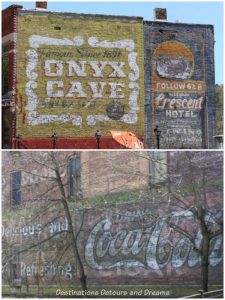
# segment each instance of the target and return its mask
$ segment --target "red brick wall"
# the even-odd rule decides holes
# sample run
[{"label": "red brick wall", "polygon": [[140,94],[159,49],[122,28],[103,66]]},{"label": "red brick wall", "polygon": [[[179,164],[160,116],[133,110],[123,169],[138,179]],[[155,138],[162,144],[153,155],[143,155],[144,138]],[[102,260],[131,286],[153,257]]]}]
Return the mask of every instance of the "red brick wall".
[{"label": "red brick wall", "polygon": [[[164,219],[156,217],[165,215],[168,204],[164,187],[160,189],[149,189],[144,201],[143,193],[139,194],[136,201],[119,204],[115,195],[115,204],[109,206],[104,200],[98,209],[89,201],[91,208],[80,211],[74,205],[74,200],[68,201],[71,208],[73,221],[77,229],[82,223],[82,229],[79,235],[78,243],[87,276],[88,284],[122,284],[148,284],[195,285],[200,284],[200,265],[192,250],[190,241],[168,226]],[[34,173],[38,171],[44,176],[51,178],[52,174],[51,169],[45,170],[44,156],[40,158],[37,151],[36,157],[42,165],[29,162],[27,152],[14,152],[3,152],[3,170],[2,203],[6,240],[10,237],[12,243],[19,242],[23,244],[32,242],[37,235],[33,233],[34,229],[40,233],[39,238],[47,237],[53,230],[53,233],[67,226],[63,209],[58,210],[57,202],[46,201],[49,195],[49,200],[56,200],[60,193],[57,188],[45,194],[46,189],[50,187],[47,180],[38,181]],[[137,189],[147,185],[149,170],[145,158],[141,159],[144,153],[134,152],[89,151],[91,152],[81,152],[81,171],[82,191],[85,197],[92,197],[96,195],[104,195],[123,190]],[[219,237],[211,244],[209,274],[211,283],[222,284],[222,250],[221,237]],[[199,231],[197,224],[190,212],[180,208],[178,203],[167,212],[176,219],[179,225],[189,229],[195,240],[200,240]],[[10,172],[25,169],[23,179],[22,198],[25,205],[15,208],[10,208],[11,193],[10,184]],[[207,210],[217,217],[221,218],[223,192],[212,186],[207,192]],[[42,248],[48,266],[56,253],[60,253],[69,239],[60,238]],[[72,152],[58,152],[58,159],[62,167],[62,177],[65,184],[67,180],[67,171],[68,159]],[[28,266],[28,271],[38,255],[34,250],[23,256],[23,267]],[[210,154],[198,161],[198,165],[216,161],[216,151],[214,155]],[[63,263],[64,269],[70,262],[72,267],[68,273],[76,277],[76,269],[66,254]],[[10,235],[9,228],[18,227],[22,228],[22,235]],[[194,196],[184,195],[184,203],[192,203]],[[53,209],[50,215],[45,203],[51,204]],[[42,200],[35,197],[40,197],[40,193],[44,195]],[[61,250],[56,249],[62,241]],[[82,212],[84,212],[84,218],[82,221]],[[177,156],[173,153],[174,161]],[[184,167],[180,169],[185,173]],[[219,166],[215,164],[215,169]],[[37,216],[36,211],[40,211]],[[51,216],[56,216],[56,220]]]},{"label": "red brick wall", "polygon": [[[85,265],[88,283],[96,285],[113,284],[121,285],[132,284],[166,285],[183,286],[200,285],[201,281],[201,271],[200,264],[196,258],[196,254],[191,250],[192,246],[190,241],[175,230],[171,230],[167,223],[161,219],[156,220],[153,215],[158,212],[153,209],[149,198],[150,202],[121,205],[114,208],[102,210],[92,209],[86,210],[84,214],[84,223],[79,239],[80,253],[82,253],[82,259]],[[212,244],[210,255],[209,280],[210,284],[222,284],[223,280],[223,269],[222,250],[223,246],[222,237],[220,236]],[[196,222],[192,216],[188,218],[181,215],[177,220],[180,227],[188,229],[188,231],[196,240],[199,239],[199,230]],[[217,213],[221,206],[222,193],[217,193],[210,197],[217,200],[220,204],[217,209]],[[159,207],[162,199],[158,199]],[[176,210],[170,213],[176,215]],[[211,256],[215,255],[214,260]]]},{"label": "red brick wall", "polygon": [[[16,13],[18,8],[22,8],[22,6],[14,5],[13,5],[2,11],[2,36],[3,38],[10,34],[15,33],[16,33],[17,16]],[[15,54],[12,50],[16,49],[16,41],[11,37],[7,43],[7,51],[11,51],[8,55],[9,59],[9,87],[9,91],[12,91],[13,87],[15,83],[15,77],[14,79],[15,72],[13,72],[15,67],[14,64]],[[4,44],[4,38],[3,40],[3,46]]]},{"label": "red brick wall", "polygon": [[[83,198],[87,198],[94,197],[98,195],[104,195],[121,191],[125,191],[146,186],[148,185],[149,173],[149,168],[145,158],[137,156],[135,152],[107,152],[103,151],[73,152],[57,152],[58,163],[62,164],[61,173],[62,179],[65,185],[65,191],[68,192],[68,169],[69,157],[76,154],[81,156],[81,187]],[[61,197],[58,185],[47,193],[48,188],[55,184],[51,181],[51,177],[55,176],[54,172],[51,168],[52,164],[44,160],[46,152],[19,152],[17,151],[13,153],[9,152],[3,152],[3,207],[10,207],[11,195],[11,174],[12,172],[21,170],[22,174],[22,204],[26,207],[32,207],[33,203],[45,204],[47,198],[52,199],[56,199]],[[143,176],[135,176],[137,171]],[[37,201],[42,194],[42,201]],[[34,159],[30,158],[33,154]],[[39,163],[35,162],[36,158]],[[38,176],[40,174],[40,181]]]},{"label": "red brick wall", "polygon": [[9,7],[2,11],[2,36],[4,37],[6,35],[11,33],[15,31],[15,24],[14,20],[15,20],[16,11],[18,8],[22,8],[22,6],[18,5],[13,5]]},{"label": "red brick wall", "polygon": [[[13,5],[2,11],[2,43],[6,48],[5,50],[3,46],[3,54],[8,60],[8,91],[7,95],[3,95],[5,102],[3,102],[5,107],[11,107],[15,106],[16,100],[16,55],[15,51],[17,47],[16,44],[16,35],[12,35],[17,33],[17,10],[23,7],[19,5]],[[3,148],[13,148],[12,141],[16,135],[15,116],[11,116],[10,119],[9,129],[10,133],[10,139],[3,144]],[[3,128],[7,127],[6,126],[5,122],[3,122]]]},{"label": "red brick wall", "polygon": [[[93,138],[89,137],[71,138],[69,137],[65,138],[61,138],[59,137],[56,142],[56,149],[97,149],[97,145],[96,140],[93,136]],[[51,149],[53,148],[52,139],[50,138],[19,138],[21,139],[16,139],[13,144],[13,148],[18,149]],[[124,149],[125,147],[120,144],[113,139],[112,137],[101,137],[100,144],[100,149]]]}]

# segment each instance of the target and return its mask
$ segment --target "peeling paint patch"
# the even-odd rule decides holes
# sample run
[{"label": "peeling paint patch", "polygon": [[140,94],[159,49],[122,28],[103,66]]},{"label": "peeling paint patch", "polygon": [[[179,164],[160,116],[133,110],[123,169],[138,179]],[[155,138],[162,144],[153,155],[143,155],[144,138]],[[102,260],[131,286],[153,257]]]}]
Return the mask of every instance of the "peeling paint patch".
[{"label": "peeling paint patch", "polygon": [[188,59],[181,56],[175,57],[159,56],[156,61],[156,69],[159,76],[167,78],[182,79],[188,79],[191,77],[193,69],[193,62]]}]

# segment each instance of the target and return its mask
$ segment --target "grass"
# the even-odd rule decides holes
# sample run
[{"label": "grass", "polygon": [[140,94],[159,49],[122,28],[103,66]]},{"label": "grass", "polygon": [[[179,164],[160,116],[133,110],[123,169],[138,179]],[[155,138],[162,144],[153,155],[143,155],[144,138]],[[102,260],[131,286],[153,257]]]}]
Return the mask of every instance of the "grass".
[{"label": "grass", "polygon": [[[148,285],[126,286],[117,286],[104,286],[100,287],[92,286],[88,287],[88,292],[87,297],[96,298],[177,298],[198,293],[199,287],[197,286],[193,287],[173,286],[168,286],[156,285],[152,286]],[[82,291],[75,287],[50,287],[48,286],[44,288],[43,297],[50,298],[78,298],[82,297]],[[26,292],[25,285],[21,291],[13,292],[9,286],[2,286],[2,297],[12,297],[20,298],[37,297],[37,287],[33,286],[29,287],[29,293]],[[210,286],[209,291],[217,290],[218,289],[222,289],[222,286]]]},{"label": "grass", "polygon": [[[215,189],[216,192],[219,187],[222,191],[223,185],[223,179],[213,179],[206,181],[205,185],[206,189],[210,189],[211,188]],[[178,187],[177,192],[183,196],[188,196],[192,194],[193,194],[193,189],[191,185],[186,184],[186,185],[179,186],[179,189]],[[203,188],[203,184],[201,183],[197,184],[199,185],[195,184],[195,187],[199,190],[201,190]]]},{"label": "grass", "polygon": [[[164,194],[167,190],[166,186],[162,184],[158,185],[153,185],[140,189],[118,192],[100,196],[96,196],[91,198],[82,199],[80,202],[72,198],[69,199],[70,209],[96,208],[111,208],[121,204],[129,203],[133,203],[147,202],[151,203],[156,200],[160,201],[160,196]],[[193,190],[191,185],[186,184],[181,186],[177,187],[176,192],[184,197],[193,194]],[[216,190],[223,187],[223,181],[219,179],[214,179],[206,181],[206,188],[212,188]],[[27,208],[25,207],[21,207],[20,210],[16,210],[20,217],[24,217],[35,214],[35,207],[31,207]],[[7,220],[13,217],[15,212],[14,210],[10,208],[4,212],[3,220]],[[57,210],[56,204],[55,203],[54,208],[50,208],[53,212]],[[197,187],[199,191],[203,187],[200,183]],[[61,209],[61,203],[58,203],[59,209]],[[40,215],[40,208],[37,208],[38,212]]]},{"label": "grass", "polygon": [[[163,185],[153,185],[142,189],[126,191],[108,194],[108,195],[92,197],[93,198],[84,199],[76,203],[77,208],[108,208],[115,207],[115,205],[119,205],[125,203],[139,203],[144,201],[149,202],[155,199],[160,199],[160,196],[164,194],[168,189]],[[186,196],[193,194],[193,189],[191,185],[184,184],[186,185],[179,186],[176,191],[179,194],[185,197]],[[223,181],[219,179],[215,179],[206,181],[206,188],[208,189],[212,188],[216,190],[223,187]],[[202,187],[201,184],[195,186],[199,191]],[[74,204],[74,198],[69,201]]]},{"label": "grass", "polygon": [[114,193],[102,196],[97,196],[95,197],[82,200],[82,203],[83,207],[102,207],[102,205],[109,207],[115,206],[115,204],[121,204],[129,202],[130,203],[135,202],[139,200],[140,194],[144,194],[149,197],[150,193],[150,189],[144,189],[142,190],[134,190],[122,192]]}]

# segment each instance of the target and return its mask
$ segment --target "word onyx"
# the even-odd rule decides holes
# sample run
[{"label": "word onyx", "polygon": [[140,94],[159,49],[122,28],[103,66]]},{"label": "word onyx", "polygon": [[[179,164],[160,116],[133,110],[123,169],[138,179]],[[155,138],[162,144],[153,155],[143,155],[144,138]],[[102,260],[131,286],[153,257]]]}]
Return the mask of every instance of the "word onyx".
[{"label": "word onyx", "polygon": [[66,61],[66,62],[58,60],[47,60],[46,59],[44,69],[45,67],[45,75],[51,77],[61,77],[63,76],[64,66],[66,63],[67,74],[65,74],[69,77],[73,77],[75,73],[78,77],[87,77],[88,75],[88,69],[91,69],[93,74],[92,73],[93,77],[102,77],[106,75],[105,70],[109,67],[110,67],[110,71],[108,75],[109,78],[116,78],[114,77],[122,78],[126,77],[126,75],[122,69],[125,65],[125,62],[107,61],[81,61],[77,62],[72,60]]},{"label": "word onyx", "polygon": [[[81,61],[77,62],[72,60],[69,60],[65,62],[58,60],[46,60],[44,66],[45,76],[54,78],[66,76],[67,78],[77,77],[81,78],[90,77],[89,71],[94,78],[101,78],[105,77],[110,78],[126,78],[126,74],[124,73],[123,68],[125,66],[125,62],[107,61],[88,61]],[[64,82],[61,80],[53,80],[47,82],[47,96],[51,98],[52,97],[62,97],[71,98],[75,97],[80,98],[88,98],[88,91],[92,93],[92,98],[103,98],[104,91],[109,94],[109,98],[116,99],[124,98],[125,96],[122,90],[125,86],[125,84],[121,82],[100,82],[88,81],[85,87],[89,90],[85,90],[84,87],[80,81],[70,81],[69,89],[65,92],[64,86]]]}]

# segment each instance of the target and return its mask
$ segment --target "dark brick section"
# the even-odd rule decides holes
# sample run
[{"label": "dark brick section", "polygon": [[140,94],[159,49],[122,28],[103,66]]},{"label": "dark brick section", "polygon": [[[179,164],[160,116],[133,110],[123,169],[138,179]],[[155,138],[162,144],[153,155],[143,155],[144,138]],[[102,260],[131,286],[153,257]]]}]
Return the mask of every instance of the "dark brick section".
[{"label": "dark brick section", "polygon": [[[214,54],[214,31],[212,25],[204,25],[157,22],[144,22],[144,36],[145,58],[145,107],[146,127],[145,132],[146,144],[146,148],[151,148],[156,147],[154,128],[156,124],[162,131],[162,136],[164,128],[160,128],[162,121],[165,121],[165,114],[161,114],[161,119],[154,113],[153,106],[154,97],[153,93],[154,59],[153,55],[156,48],[163,42],[177,42],[177,44],[181,44],[188,49],[193,56],[193,70],[187,81],[196,82],[202,82],[206,89],[199,94],[195,93],[195,97],[191,97],[195,99],[201,96],[205,98],[194,124],[191,119],[181,117],[173,121],[173,127],[176,122],[179,128],[180,124],[185,127],[186,123],[193,131],[197,129],[200,135],[197,142],[190,143],[190,141],[186,143],[179,143],[179,138],[173,142],[162,145],[162,148],[215,148],[215,143],[214,138],[216,127],[215,91]],[[182,91],[171,91],[171,89],[164,92],[165,96],[172,93],[175,99],[179,94],[182,95]],[[184,54],[183,53],[172,53],[172,57],[178,58]],[[167,82],[174,82],[172,78],[166,77]],[[186,80],[176,79],[176,83],[181,83]],[[166,121],[166,130],[171,125]],[[192,94],[190,90],[190,95]],[[187,94],[183,92],[186,96]]]},{"label": "dark brick section", "polygon": [[15,37],[14,33],[16,33],[16,13],[18,9],[22,9],[24,6],[17,5],[13,5],[2,11],[2,78],[3,85],[2,92],[2,148],[12,148],[12,139],[15,138],[16,130],[15,124],[16,120],[14,111],[15,109],[15,93],[15,83],[16,79],[15,76],[16,44]]},{"label": "dark brick section", "polygon": [[[14,26],[13,19],[16,11],[19,9],[23,8],[23,6],[17,5],[13,5],[9,7],[2,11],[2,35],[3,37],[8,34],[12,33],[14,30]],[[10,19],[10,23],[9,21]]]}]

